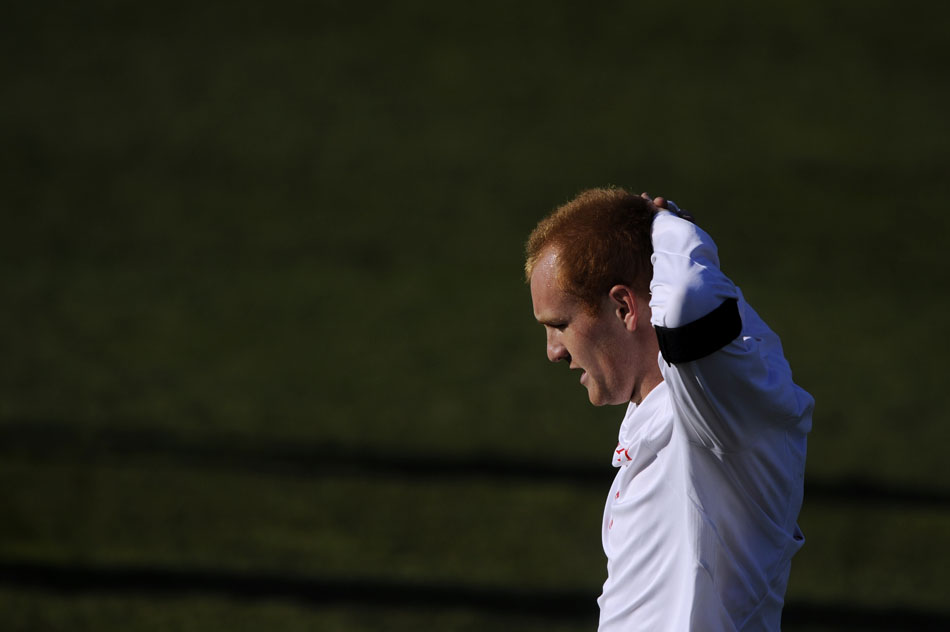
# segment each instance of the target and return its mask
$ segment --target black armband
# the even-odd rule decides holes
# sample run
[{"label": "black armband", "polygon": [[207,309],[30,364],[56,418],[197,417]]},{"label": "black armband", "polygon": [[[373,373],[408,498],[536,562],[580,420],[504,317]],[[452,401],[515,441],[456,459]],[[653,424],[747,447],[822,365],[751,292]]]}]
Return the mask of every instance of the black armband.
[{"label": "black armband", "polygon": [[694,361],[705,357],[724,347],[741,334],[742,326],[737,299],[729,297],[718,307],[704,316],[690,323],[674,328],[654,326],[662,355],[668,364],[678,364]]}]

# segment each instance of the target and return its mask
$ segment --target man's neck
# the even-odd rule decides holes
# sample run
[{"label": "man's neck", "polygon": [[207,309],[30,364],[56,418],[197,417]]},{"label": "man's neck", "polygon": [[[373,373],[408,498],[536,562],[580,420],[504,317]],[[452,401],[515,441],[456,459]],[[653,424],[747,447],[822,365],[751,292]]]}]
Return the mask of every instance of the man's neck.
[{"label": "man's neck", "polygon": [[631,401],[637,405],[640,405],[645,397],[664,380],[658,366],[655,371],[652,371],[641,380],[635,388]]}]

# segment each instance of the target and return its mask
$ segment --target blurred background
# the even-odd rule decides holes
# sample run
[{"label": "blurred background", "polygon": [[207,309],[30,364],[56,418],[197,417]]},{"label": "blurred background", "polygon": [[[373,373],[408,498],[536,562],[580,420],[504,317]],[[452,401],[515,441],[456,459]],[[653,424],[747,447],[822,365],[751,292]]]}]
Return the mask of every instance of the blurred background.
[{"label": "blurred background", "polygon": [[723,267],[782,338],[797,381],[817,398],[801,524],[808,540],[792,567],[784,629],[943,629],[950,625],[950,484],[946,390],[950,136],[950,10],[937,3],[893,2],[446,3],[428,2],[97,2],[14,3],[0,21],[0,283],[0,620],[5,630],[594,630],[605,568],[599,526],[622,408],[594,409],[566,367],[549,365],[521,273],[523,240],[539,218],[583,189],[611,184],[670,197],[692,212],[719,243]]}]

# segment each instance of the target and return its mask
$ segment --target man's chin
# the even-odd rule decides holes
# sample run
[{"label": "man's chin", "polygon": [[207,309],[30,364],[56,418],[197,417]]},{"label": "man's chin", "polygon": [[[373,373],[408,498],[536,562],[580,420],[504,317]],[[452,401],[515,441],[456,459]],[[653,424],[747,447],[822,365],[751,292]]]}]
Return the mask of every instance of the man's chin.
[{"label": "man's chin", "polygon": [[603,397],[599,391],[591,389],[588,389],[588,395],[590,403],[594,406],[598,407],[606,405],[610,403],[607,399]]},{"label": "man's chin", "polygon": [[614,405],[625,405],[629,403],[629,400],[624,398],[612,398],[603,392],[596,389],[592,389],[588,388],[588,395],[590,403],[596,407],[600,407]]}]

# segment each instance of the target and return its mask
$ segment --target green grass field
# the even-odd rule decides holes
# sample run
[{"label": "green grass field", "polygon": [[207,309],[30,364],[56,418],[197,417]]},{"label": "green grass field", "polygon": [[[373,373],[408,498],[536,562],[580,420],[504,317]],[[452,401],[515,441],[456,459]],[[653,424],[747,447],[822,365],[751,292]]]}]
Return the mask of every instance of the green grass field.
[{"label": "green grass field", "polygon": [[[594,409],[565,367],[549,366],[521,273],[523,240],[539,218],[586,187],[616,184],[674,198],[718,239],[723,267],[782,338],[798,382],[817,399],[801,523],[808,541],[792,567],[786,630],[921,629],[950,622],[950,480],[943,452],[950,439],[945,402],[949,265],[941,244],[950,231],[949,11],[933,4],[884,2],[603,4],[586,8],[537,2],[454,6],[437,3],[122,3],[102,1],[69,5],[17,4],[0,24],[0,284],[0,626],[5,630],[591,630],[597,614],[572,605],[596,598],[605,572],[598,531],[621,409]],[[553,610],[509,608],[506,595],[533,595]],[[544,477],[546,472],[594,472],[603,465],[603,482]],[[333,585],[376,587],[362,600],[333,597]],[[199,578],[185,587],[157,586],[156,573]],[[264,589],[249,597],[227,587],[254,578]],[[134,577],[126,587],[101,579],[124,569]],[[288,578],[288,591],[265,589],[271,578]],[[500,473],[452,466],[502,464]]]}]

